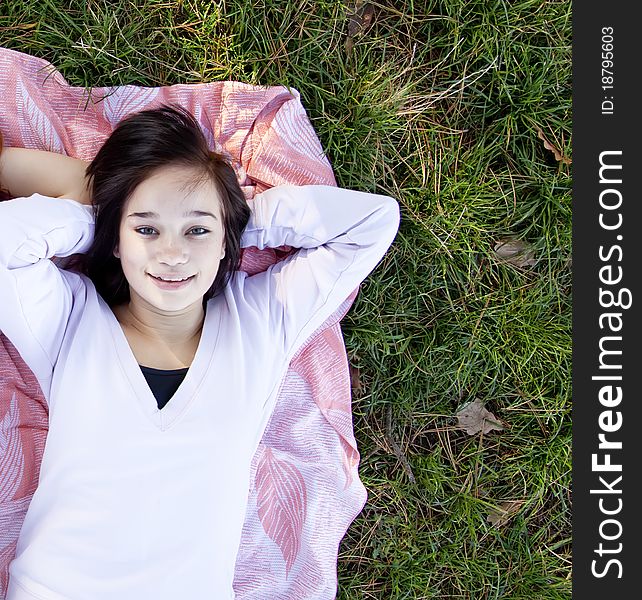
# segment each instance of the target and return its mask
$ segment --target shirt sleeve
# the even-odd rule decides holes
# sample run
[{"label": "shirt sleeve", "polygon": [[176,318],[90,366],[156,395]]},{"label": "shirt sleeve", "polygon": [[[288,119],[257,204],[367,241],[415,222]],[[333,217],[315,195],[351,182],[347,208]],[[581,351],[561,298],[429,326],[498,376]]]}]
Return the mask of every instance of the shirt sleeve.
[{"label": "shirt sleeve", "polygon": [[400,219],[398,202],[391,197],[323,185],[290,186],[286,185],[271,188],[249,200],[252,215],[241,239],[241,246],[254,246],[260,249],[285,245],[300,248],[293,255],[260,273],[245,279],[243,292],[245,301],[253,305],[255,309],[265,313],[271,324],[281,330],[286,351],[299,347],[341,304],[359,285],[378,264],[396,236]]},{"label": "shirt sleeve", "polygon": [[74,291],[70,282],[80,281],[78,277],[66,277],[50,259],[86,252],[93,241],[94,223],[92,208],[70,199],[51,198],[38,194],[29,197],[0,202],[0,329],[12,343],[39,381],[44,393],[48,396],[47,384],[58,356],[72,308]]}]

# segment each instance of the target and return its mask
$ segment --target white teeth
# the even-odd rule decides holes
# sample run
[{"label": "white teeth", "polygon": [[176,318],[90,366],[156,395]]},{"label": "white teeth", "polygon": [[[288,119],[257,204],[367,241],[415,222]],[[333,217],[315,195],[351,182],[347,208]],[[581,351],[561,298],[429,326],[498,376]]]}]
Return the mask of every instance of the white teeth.
[{"label": "white teeth", "polygon": [[155,277],[158,279],[163,281],[172,282],[176,282],[185,281],[189,279],[190,277],[185,278],[181,279],[167,279],[159,277]]}]

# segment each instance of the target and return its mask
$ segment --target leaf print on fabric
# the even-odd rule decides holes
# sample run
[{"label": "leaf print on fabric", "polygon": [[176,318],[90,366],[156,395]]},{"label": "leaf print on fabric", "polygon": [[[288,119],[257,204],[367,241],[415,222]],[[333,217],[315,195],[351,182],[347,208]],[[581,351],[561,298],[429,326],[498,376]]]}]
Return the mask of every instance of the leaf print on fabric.
[{"label": "leaf print on fabric", "polygon": [[286,575],[290,571],[299,552],[301,541],[301,535],[307,512],[307,497],[305,483],[303,477],[296,467],[290,462],[276,458],[272,450],[267,446],[257,468],[256,478],[257,498],[257,509],[259,518],[266,533],[278,546],[284,558],[286,570]]},{"label": "leaf print on fabric", "polygon": [[348,369],[348,362],[339,324],[335,323],[330,327],[315,335],[304,350],[293,359],[292,367],[310,387],[316,403],[324,416],[342,438],[356,449],[356,443],[353,431],[350,389],[350,379]]},{"label": "leaf print on fabric", "polygon": [[360,453],[354,448],[344,439],[340,438],[341,446],[343,450],[343,459],[342,464],[346,478],[346,482],[343,489],[345,490],[352,484],[354,476],[353,472],[358,476],[357,470],[360,459]]},{"label": "leaf print on fabric", "polygon": [[54,127],[50,119],[31,96],[27,87],[19,77],[17,84],[16,91],[16,102],[17,106],[22,106],[24,115],[20,121],[20,128],[22,141],[22,145],[25,147],[55,152],[66,155],[64,144],[60,136]]},{"label": "leaf print on fabric", "polygon": [[14,542],[0,549],[0,598],[6,598],[9,582],[9,566],[15,555],[16,546],[16,542]]},{"label": "leaf print on fabric", "polygon": [[[320,161],[326,160],[325,154],[319,140],[312,129],[298,124],[301,122],[308,123],[308,117],[305,110],[299,102],[298,98],[293,102],[285,102],[277,112],[271,124],[274,131],[280,136],[285,138],[292,137],[296,142],[295,149],[303,156],[307,158],[313,163]],[[291,135],[297,130],[298,135]]]},{"label": "leaf print on fabric", "polygon": [[24,468],[24,456],[19,431],[19,415],[17,398],[14,391],[8,409],[4,415],[0,415],[0,475],[0,504],[8,503],[13,500],[21,481]]},{"label": "leaf print on fabric", "polygon": [[103,102],[105,119],[110,123],[113,128],[123,119],[131,113],[137,112],[141,110],[152,108],[151,104],[158,93],[158,90],[154,88],[145,88],[128,85],[111,88],[113,92],[105,96]]}]

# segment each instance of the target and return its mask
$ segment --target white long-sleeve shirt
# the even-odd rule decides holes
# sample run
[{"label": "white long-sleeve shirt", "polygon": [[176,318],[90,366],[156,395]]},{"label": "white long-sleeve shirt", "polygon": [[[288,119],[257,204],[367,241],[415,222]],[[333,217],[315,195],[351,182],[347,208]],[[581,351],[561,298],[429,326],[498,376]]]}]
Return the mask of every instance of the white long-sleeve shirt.
[{"label": "white long-sleeve shirt", "polygon": [[24,521],[10,572],[8,600],[122,600],[233,599],[232,581],[248,496],[250,466],[277,397],[279,386],[294,353],[376,266],[396,236],[399,223],[399,205],[390,197],[325,186],[278,186],[250,199],[251,215],[241,246],[274,247],[285,245],[301,248],[294,255],[251,277],[240,270],[220,295],[208,301],[201,339],[192,364],[173,398],[161,411],[115,316],[87,276],[58,268],[50,258],[86,252],[93,240],[94,224],[91,209],[70,199],[51,199],[38,194],[0,203],[0,330],[8,337],[38,380],[49,407],[49,429],[37,487]]}]

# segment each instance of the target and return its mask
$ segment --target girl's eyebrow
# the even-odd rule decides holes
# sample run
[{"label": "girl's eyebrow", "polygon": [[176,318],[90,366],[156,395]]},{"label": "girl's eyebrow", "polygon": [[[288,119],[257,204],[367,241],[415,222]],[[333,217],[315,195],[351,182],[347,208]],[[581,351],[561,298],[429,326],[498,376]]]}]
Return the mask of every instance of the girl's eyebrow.
[{"label": "girl's eyebrow", "polygon": [[[183,217],[204,217],[208,216],[218,220],[216,216],[210,212],[196,210],[183,213]],[[128,215],[127,218],[133,217],[146,218],[159,218],[158,214],[154,212],[136,212]]]}]

